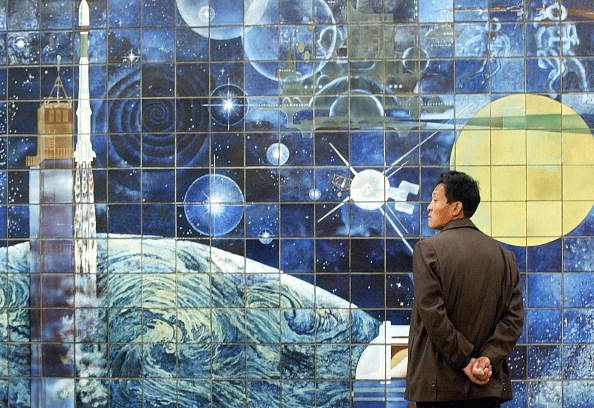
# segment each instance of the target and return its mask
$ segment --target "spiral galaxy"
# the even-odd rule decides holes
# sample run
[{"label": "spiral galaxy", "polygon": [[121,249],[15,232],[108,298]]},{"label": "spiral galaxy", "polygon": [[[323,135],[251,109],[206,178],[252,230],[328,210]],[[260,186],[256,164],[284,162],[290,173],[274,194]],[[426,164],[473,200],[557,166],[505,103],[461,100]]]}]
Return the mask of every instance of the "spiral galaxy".
[{"label": "spiral galaxy", "polygon": [[[137,166],[152,166],[165,167],[174,165],[177,154],[178,166],[191,166],[196,157],[202,157],[201,151],[208,147],[196,134],[208,130],[208,75],[200,70],[180,67],[176,73],[170,64],[144,66],[142,70],[135,67],[117,68],[110,77],[109,99],[105,100],[94,117],[107,120],[110,134],[108,150],[109,164],[116,167]],[[103,149],[99,144],[96,149]],[[98,154],[98,161],[103,155]]]}]

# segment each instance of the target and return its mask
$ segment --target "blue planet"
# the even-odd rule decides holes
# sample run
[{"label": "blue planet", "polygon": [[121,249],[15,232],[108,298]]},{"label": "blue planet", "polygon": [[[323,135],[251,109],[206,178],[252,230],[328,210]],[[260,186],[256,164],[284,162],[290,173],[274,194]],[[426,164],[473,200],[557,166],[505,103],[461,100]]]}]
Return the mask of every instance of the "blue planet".
[{"label": "blue planet", "polygon": [[338,32],[332,12],[327,3],[321,0],[301,0],[289,2],[271,1],[262,5],[263,14],[260,19],[256,21],[256,25],[247,24],[247,29],[242,38],[245,54],[250,63],[260,74],[269,79],[281,82],[294,82],[304,80],[321,71],[335,51],[338,37]]},{"label": "blue planet", "polygon": [[[104,407],[108,397],[112,408],[169,407],[253,407],[349,407],[351,381],[358,360],[365,346],[378,334],[379,322],[350,303],[319,288],[263,264],[202,244],[165,238],[110,234],[98,236],[98,309],[101,316],[92,340],[97,342],[93,360],[79,362],[76,369],[89,375],[76,381],[77,407]],[[0,397],[4,405],[21,408],[30,407],[30,355],[28,339],[29,268],[28,264],[29,244],[21,242],[0,253],[0,262],[8,267],[2,273],[5,285],[0,286],[0,305],[7,315],[0,322],[0,367],[11,372],[0,372],[0,376],[11,380],[0,380]]]},{"label": "blue planet", "polygon": [[228,177],[220,174],[210,174],[199,177],[191,184],[186,193],[184,201],[184,209],[186,217],[194,229],[204,235],[211,236],[218,236],[226,234],[233,230],[239,223],[243,217],[244,196],[235,181]]}]

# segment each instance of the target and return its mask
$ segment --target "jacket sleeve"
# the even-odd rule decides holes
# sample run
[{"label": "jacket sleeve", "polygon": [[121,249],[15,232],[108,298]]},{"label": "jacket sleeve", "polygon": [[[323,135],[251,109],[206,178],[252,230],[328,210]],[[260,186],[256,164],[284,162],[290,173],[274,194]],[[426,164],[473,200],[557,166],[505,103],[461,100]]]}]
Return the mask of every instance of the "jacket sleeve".
[{"label": "jacket sleeve", "polygon": [[450,365],[457,369],[462,369],[467,364],[475,346],[459,331],[455,327],[449,317],[446,310],[442,286],[437,272],[439,267],[438,260],[432,246],[425,241],[418,241],[413,252],[413,271],[415,308],[420,316],[421,321],[431,340]]},{"label": "jacket sleeve", "polygon": [[510,288],[504,295],[502,299],[501,314],[491,334],[479,352],[482,355],[489,357],[494,366],[509,355],[513,349],[522,331],[524,315],[520,275],[514,255],[509,251],[503,249],[506,262],[506,281],[504,287]]}]

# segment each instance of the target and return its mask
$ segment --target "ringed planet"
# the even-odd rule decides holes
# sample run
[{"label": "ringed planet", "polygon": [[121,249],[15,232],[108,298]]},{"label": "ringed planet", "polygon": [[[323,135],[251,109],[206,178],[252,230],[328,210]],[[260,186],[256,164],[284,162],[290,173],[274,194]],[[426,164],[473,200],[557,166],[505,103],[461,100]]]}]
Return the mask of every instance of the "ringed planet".
[{"label": "ringed planet", "polygon": [[480,229],[500,241],[511,245],[534,246],[551,242],[571,232],[588,216],[594,202],[594,184],[591,179],[594,172],[594,139],[588,125],[579,114],[565,104],[544,96],[520,94],[504,97],[492,102],[478,111],[466,124],[452,150],[450,161],[451,168],[469,173],[479,182],[482,200],[473,220]]}]

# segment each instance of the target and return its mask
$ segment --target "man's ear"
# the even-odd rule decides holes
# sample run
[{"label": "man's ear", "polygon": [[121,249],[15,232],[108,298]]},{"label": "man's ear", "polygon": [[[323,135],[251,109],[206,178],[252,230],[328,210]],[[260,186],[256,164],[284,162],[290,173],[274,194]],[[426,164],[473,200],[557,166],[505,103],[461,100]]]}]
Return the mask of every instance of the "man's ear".
[{"label": "man's ear", "polygon": [[456,217],[463,216],[463,205],[461,201],[456,201],[455,203],[454,201],[453,212],[453,216]]}]

